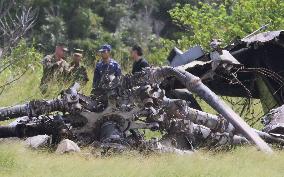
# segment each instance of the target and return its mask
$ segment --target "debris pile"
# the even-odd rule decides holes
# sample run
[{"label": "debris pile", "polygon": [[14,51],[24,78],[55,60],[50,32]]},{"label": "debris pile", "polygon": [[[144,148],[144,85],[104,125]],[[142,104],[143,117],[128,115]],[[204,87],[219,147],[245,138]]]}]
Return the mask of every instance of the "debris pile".
[{"label": "debris pile", "polygon": [[[179,58],[184,60],[186,57],[177,57],[183,53],[170,53],[175,66],[173,67],[146,68],[141,72],[116,78],[110,77],[100,86],[106,94],[96,94],[88,96],[79,93],[79,83],[69,89],[62,92],[59,98],[51,100],[34,100],[24,104],[0,109],[0,121],[16,118],[20,118],[9,126],[0,126],[0,138],[15,137],[24,138],[31,137],[25,141],[33,148],[58,145],[56,153],[79,152],[82,146],[92,146],[101,150],[103,154],[109,151],[119,152],[127,150],[167,152],[175,152],[181,154],[191,153],[202,147],[217,147],[223,145],[232,145],[253,144],[263,152],[273,152],[266,142],[283,144],[283,136],[282,131],[265,131],[261,131],[253,129],[212,91],[225,95],[231,87],[233,89],[230,95],[239,94],[237,95],[247,94],[246,90],[237,92],[237,88],[245,88],[248,84],[238,85],[231,85],[229,89],[225,87],[229,83],[221,84],[223,80],[216,80],[215,76],[221,73],[232,77],[241,83],[244,75],[238,75],[239,72],[244,71],[248,64],[236,56],[243,52],[237,45],[226,49],[220,49],[218,41],[213,41],[214,51],[208,55],[203,53],[198,47],[191,50],[195,54],[185,53],[188,57],[192,57],[189,64],[175,61]],[[191,93],[198,95],[220,114],[214,115],[204,112],[193,98]],[[162,137],[147,140],[142,130],[161,132]],[[264,121],[267,126],[275,122],[275,117],[271,116]],[[250,45],[260,38],[251,38],[251,40],[242,40]],[[260,93],[250,91],[249,95],[253,97],[260,97]],[[181,66],[176,66],[179,63],[186,64]],[[207,56],[210,60],[204,61]],[[216,81],[215,86],[211,84]],[[251,50],[250,46],[246,47]]]}]

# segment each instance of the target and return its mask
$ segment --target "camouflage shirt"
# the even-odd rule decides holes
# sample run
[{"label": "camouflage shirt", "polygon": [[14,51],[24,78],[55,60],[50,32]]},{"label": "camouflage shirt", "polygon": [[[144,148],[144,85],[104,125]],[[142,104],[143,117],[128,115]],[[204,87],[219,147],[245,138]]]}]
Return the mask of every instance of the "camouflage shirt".
[{"label": "camouflage shirt", "polygon": [[55,58],[55,57],[54,53],[53,55],[48,55],[44,57],[42,61],[43,69],[43,75],[41,81],[41,89],[43,93],[45,92],[47,88],[47,84],[55,79],[57,80],[55,81],[63,81],[66,76],[66,75],[68,72],[69,65],[65,60],[61,59],[61,63],[59,65],[58,62]]},{"label": "camouflage shirt", "polygon": [[71,63],[71,66],[69,72],[69,78],[70,76],[69,80],[71,80],[73,82],[78,82],[82,84],[87,84],[85,83],[89,81],[89,79],[87,73],[87,71],[85,67],[81,65],[77,65],[77,67],[75,64]]},{"label": "camouflage shirt", "polygon": [[69,66],[69,65],[66,61],[62,59],[62,62],[59,66],[57,63],[57,59],[56,61],[55,56],[54,54],[52,55],[47,55],[47,56],[43,58],[42,62],[44,70],[46,69],[47,70],[55,70],[53,71],[61,72],[61,73],[68,70]]}]

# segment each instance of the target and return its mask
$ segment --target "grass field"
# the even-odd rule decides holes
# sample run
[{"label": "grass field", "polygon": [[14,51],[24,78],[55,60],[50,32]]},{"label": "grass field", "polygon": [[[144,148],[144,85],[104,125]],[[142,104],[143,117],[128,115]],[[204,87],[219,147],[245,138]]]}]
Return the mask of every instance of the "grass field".
[{"label": "grass field", "polygon": [[208,152],[198,152],[194,155],[180,156],[169,154],[145,156],[134,154],[129,154],[122,156],[107,157],[105,158],[92,156],[86,150],[79,154],[58,155],[42,151],[33,151],[26,148],[20,142],[0,142],[0,177],[10,176],[17,177],[28,177],[32,176],[39,177],[90,177],[99,176],[106,177],[110,176],[125,177],[123,176],[144,177],[187,176],[192,177],[252,177],[279,177],[283,176],[284,172],[283,166],[284,162],[284,152],[277,152],[273,155],[266,155],[249,147],[236,149],[229,152],[224,152],[216,154]]},{"label": "grass field", "polygon": [[[184,176],[203,177],[212,176],[221,177],[240,176],[255,177],[271,177],[284,176],[284,152],[277,152],[273,155],[265,155],[251,147],[243,147],[227,152],[223,152],[217,153],[200,151],[193,155],[185,156],[179,156],[171,154],[144,156],[140,154],[127,154],[122,156],[118,156],[103,158],[90,155],[89,150],[84,150],[78,154],[58,155],[45,151],[33,151],[24,147],[23,143],[16,141],[8,141],[0,140],[0,176],[25,177],[35,176],[36,177],[71,177],[116,176],[120,177],[129,176],[161,177],[168,176]],[[6,106],[25,102],[32,99],[41,98],[51,98],[55,96],[56,92],[50,92],[49,95],[44,96],[40,94],[38,87],[40,80],[40,75],[41,71],[30,71],[28,74],[16,82],[8,86],[3,94],[0,95],[0,106]],[[91,82],[82,90],[87,94],[90,92]],[[89,73],[90,77],[92,72],[90,69]]]}]

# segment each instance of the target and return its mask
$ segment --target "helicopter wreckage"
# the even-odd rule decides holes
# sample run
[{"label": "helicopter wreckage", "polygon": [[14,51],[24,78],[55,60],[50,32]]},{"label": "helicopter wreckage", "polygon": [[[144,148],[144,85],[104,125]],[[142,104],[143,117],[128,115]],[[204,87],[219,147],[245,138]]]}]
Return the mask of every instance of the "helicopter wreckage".
[{"label": "helicopter wreckage", "polygon": [[[169,59],[171,66],[146,68],[142,72],[131,75],[126,75],[118,78],[106,75],[98,88],[95,88],[91,97],[78,93],[79,87],[78,83],[62,92],[59,98],[51,100],[36,100],[20,105],[0,109],[0,121],[16,118],[20,118],[8,126],[0,126],[0,138],[16,137],[23,138],[44,135],[44,140],[51,136],[51,144],[60,145],[68,139],[80,146],[92,146],[104,150],[101,152],[130,150],[168,152],[190,152],[203,147],[213,147],[227,145],[253,144],[261,151],[269,153],[273,152],[268,143],[284,144],[282,120],[282,107],[273,110],[263,118],[265,127],[261,132],[252,128],[222,100],[216,95],[243,96],[249,95],[254,98],[262,99],[263,93],[258,88],[263,85],[268,89],[271,96],[279,106],[284,103],[281,96],[282,85],[278,88],[282,82],[282,78],[277,58],[283,57],[284,39],[284,33],[280,31],[253,35],[223,49],[219,47],[217,39],[211,43],[214,51],[209,54],[204,54],[200,48],[196,47],[184,53],[175,48],[171,53]],[[214,115],[202,111],[202,109],[194,99],[190,93],[196,94],[209,104],[219,115]],[[161,132],[161,138],[146,139],[143,130]],[[252,80],[257,77],[261,77],[264,84],[259,84],[255,81],[247,82],[248,78]],[[269,58],[272,62],[268,67],[264,66]],[[231,78],[230,82],[222,78]],[[236,81],[241,84],[235,84],[231,81]],[[265,51],[266,55],[258,54]]]}]

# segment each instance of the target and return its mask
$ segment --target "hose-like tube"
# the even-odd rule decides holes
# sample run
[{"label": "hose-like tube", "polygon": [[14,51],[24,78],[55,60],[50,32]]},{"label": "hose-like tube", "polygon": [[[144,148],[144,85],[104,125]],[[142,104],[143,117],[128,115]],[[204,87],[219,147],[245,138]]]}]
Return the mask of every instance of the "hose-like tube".
[{"label": "hose-like tube", "polygon": [[11,119],[25,116],[34,117],[41,115],[50,113],[56,111],[63,111],[67,108],[66,107],[63,100],[61,99],[53,99],[55,100],[50,100],[44,101],[46,100],[38,101],[32,101],[25,104],[8,107],[2,108],[0,108],[0,121],[8,120]]}]

